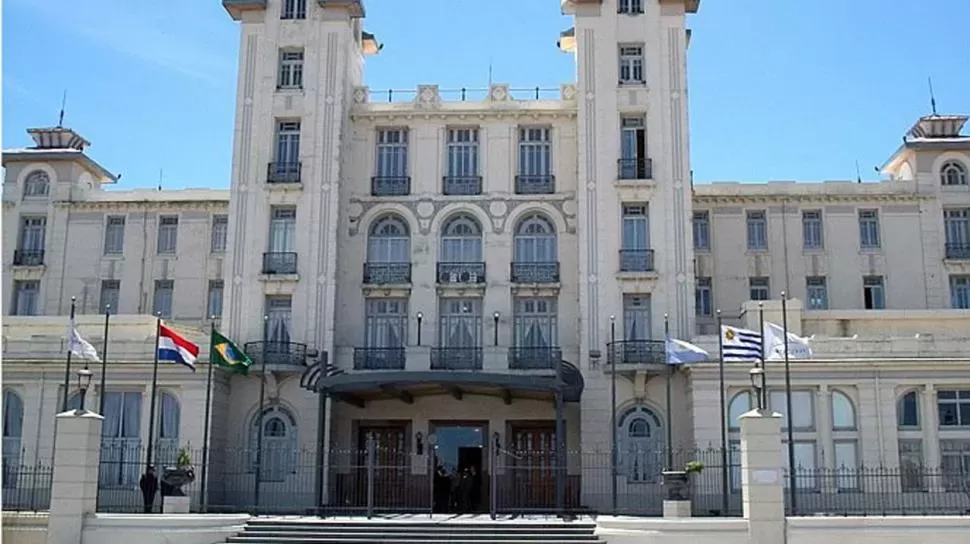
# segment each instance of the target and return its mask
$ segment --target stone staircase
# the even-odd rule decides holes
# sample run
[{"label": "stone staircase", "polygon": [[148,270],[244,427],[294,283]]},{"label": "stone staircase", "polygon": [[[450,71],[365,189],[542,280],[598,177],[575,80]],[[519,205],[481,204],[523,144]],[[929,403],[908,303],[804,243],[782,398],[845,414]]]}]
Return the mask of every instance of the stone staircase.
[{"label": "stone staircase", "polygon": [[498,520],[468,518],[464,519],[446,518],[439,519],[377,520],[355,519],[333,520],[313,518],[266,518],[252,518],[241,533],[228,539],[227,543],[244,544],[282,544],[286,543],[325,544],[570,544],[597,544],[601,542],[594,534],[596,526],[593,522],[568,522],[551,519],[541,520]]}]

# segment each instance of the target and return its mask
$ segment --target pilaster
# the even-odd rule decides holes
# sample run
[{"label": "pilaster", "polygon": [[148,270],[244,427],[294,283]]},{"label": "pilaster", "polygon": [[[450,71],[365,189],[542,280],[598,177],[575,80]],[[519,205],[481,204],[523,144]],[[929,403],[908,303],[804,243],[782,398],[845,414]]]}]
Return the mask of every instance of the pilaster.
[{"label": "pilaster", "polygon": [[761,544],[776,544],[785,541],[785,519],[784,486],[781,472],[782,446],[781,436],[782,416],[778,413],[754,410],[740,416],[741,450],[741,466],[743,517],[749,521],[749,531],[752,543]]},{"label": "pilaster", "polygon": [[101,431],[103,417],[92,412],[71,411],[57,414],[55,445],[50,508],[47,537],[47,544],[80,544],[84,517],[95,512],[98,490],[98,468],[100,460]]}]

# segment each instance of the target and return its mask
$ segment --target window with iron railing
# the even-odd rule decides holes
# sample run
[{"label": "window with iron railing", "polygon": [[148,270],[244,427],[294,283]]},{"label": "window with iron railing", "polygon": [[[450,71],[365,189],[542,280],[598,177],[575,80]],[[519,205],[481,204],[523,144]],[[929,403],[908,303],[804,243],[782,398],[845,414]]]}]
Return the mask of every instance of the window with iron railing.
[{"label": "window with iron railing", "polygon": [[945,244],[946,244],[945,255],[946,259],[970,259],[970,208],[952,208],[944,210]]},{"label": "window with iron railing", "polygon": [[408,169],[409,133],[407,128],[383,128],[377,130],[376,164],[375,173],[372,182],[372,194],[376,196],[397,196],[410,194],[410,179]]},{"label": "window with iron railing", "polygon": [[479,128],[448,128],[447,133],[447,166],[444,181],[443,193],[447,195],[472,195],[481,194],[482,188],[479,166]]},{"label": "window with iron railing", "polygon": [[551,136],[551,129],[546,127],[524,127],[519,129],[518,160],[519,164],[515,190],[517,194],[550,194],[555,192],[554,179],[552,175]]}]

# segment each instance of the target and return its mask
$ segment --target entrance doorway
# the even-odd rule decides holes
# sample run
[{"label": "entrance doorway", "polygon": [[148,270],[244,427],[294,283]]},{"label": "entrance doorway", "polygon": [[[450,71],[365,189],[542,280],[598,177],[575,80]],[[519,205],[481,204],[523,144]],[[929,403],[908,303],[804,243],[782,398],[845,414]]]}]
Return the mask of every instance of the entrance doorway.
[{"label": "entrance doorway", "polygon": [[483,511],[487,504],[483,473],[485,467],[487,426],[479,423],[459,423],[450,423],[432,424],[432,432],[429,438],[432,448],[434,475],[434,501],[433,510],[437,513],[466,513]]}]

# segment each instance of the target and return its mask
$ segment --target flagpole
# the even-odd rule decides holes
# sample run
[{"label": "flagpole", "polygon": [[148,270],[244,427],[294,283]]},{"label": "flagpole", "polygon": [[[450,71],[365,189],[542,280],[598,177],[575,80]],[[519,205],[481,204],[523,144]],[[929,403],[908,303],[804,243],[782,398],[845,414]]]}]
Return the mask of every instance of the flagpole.
[{"label": "flagpole", "polygon": [[153,449],[154,445],[155,417],[157,386],[157,378],[159,359],[158,355],[159,347],[159,341],[161,322],[160,313],[156,315],[156,327],[154,356],[152,380],[150,398],[148,448],[146,456],[146,470],[152,466]]},{"label": "flagpole", "polygon": [[666,346],[667,339],[669,338],[669,317],[667,313],[664,314],[664,335],[665,357],[664,362],[667,367],[666,382],[666,413],[667,420],[666,431],[667,451],[666,460],[667,470],[673,470],[673,442],[672,423],[673,419],[672,415],[671,398],[672,365],[667,361]]},{"label": "flagpole", "polygon": [[616,381],[616,360],[617,356],[615,343],[616,329],[615,316],[610,315],[610,341],[608,353],[611,375],[611,483],[612,513],[616,514],[618,501],[617,476],[618,453],[617,420],[617,415],[616,404],[617,400]]},{"label": "flagpole", "polygon": [[716,310],[718,338],[719,362],[719,392],[720,412],[721,416],[720,421],[721,442],[722,488],[722,516],[727,516],[729,507],[729,465],[727,431],[727,422],[725,380],[725,369],[723,349],[722,315],[720,309]]},{"label": "flagpole", "polygon": [[109,327],[110,309],[110,304],[105,304],[105,316],[103,340],[103,344],[101,356],[101,371],[100,382],[99,405],[99,414],[104,415],[106,380],[106,370],[107,354]]},{"label": "flagpole", "polygon": [[66,412],[68,408],[70,386],[71,370],[71,359],[72,355],[71,344],[71,335],[74,335],[76,304],[76,297],[72,296],[71,298],[69,334],[64,379],[64,389],[62,407],[62,412]]},{"label": "flagpole", "polygon": [[[254,489],[254,508],[258,511],[260,496],[260,483],[262,468],[262,450],[264,434],[264,411],[266,376],[266,354],[264,349],[262,354],[260,384],[259,405],[259,409],[257,418],[258,424],[257,441],[255,482]],[[268,316],[264,316],[264,323],[268,321]]]},{"label": "flagpole", "polygon": [[[760,360],[762,371],[766,372],[765,365],[765,361],[764,316],[764,305],[762,301],[758,301],[759,317],[759,330],[761,347],[760,348]],[[759,408],[767,410],[768,408],[768,396],[766,384],[766,373],[763,373],[763,384],[764,385],[759,393]]]},{"label": "flagpole", "polygon": [[210,346],[206,387],[206,395],[204,415],[203,445],[201,475],[200,494],[202,512],[206,512],[207,508],[207,495],[206,493],[210,427],[212,379],[213,375],[213,341],[215,330],[215,316],[210,316]]},{"label": "flagpole", "polygon": [[784,365],[785,381],[786,409],[788,414],[787,435],[788,442],[787,446],[787,450],[789,465],[789,487],[791,510],[791,515],[796,515],[797,509],[796,489],[795,460],[792,419],[793,407],[791,395],[791,380],[789,359],[788,332],[787,303],[787,293],[782,290],[781,297],[784,346]]}]

